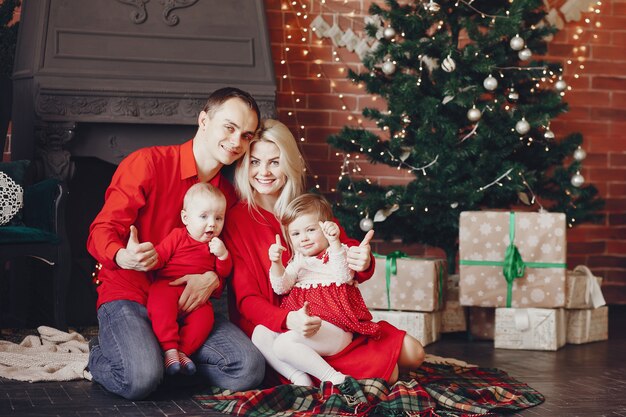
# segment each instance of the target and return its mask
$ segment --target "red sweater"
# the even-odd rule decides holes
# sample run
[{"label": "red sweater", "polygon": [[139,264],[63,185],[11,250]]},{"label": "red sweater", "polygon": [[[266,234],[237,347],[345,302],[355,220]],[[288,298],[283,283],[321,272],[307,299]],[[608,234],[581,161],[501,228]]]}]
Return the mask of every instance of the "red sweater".
[{"label": "red sweater", "polygon": [[[199,180],[192,148],[193,140],[181,145],[162,146],[143,148],[131,154],[120,163],[106,192],[104,206],[91,225],[87,246],[90,253],[102,266],[99,276],[102,283],[98,288],[98,298],[97,307],[106,302],[120,299],[135,301],[145,305],[150,281],[148,273],[121,269],[115,262],[115,256],[118,250],[127,246],[131,224],[137,227],[140,242],[151,242],[156,245],[174,228],[183,226],[180,216],[184,195],[189,188]],[[237,199],[232,185],[218,173],[210,182],[225,194],[228,208],[232,206]]]},{"label": "red sweater", "polygon": [[[270,262],[268,256],[268,249],[275,240],[276,233],[282,237],[281,228],[278,221],[272,213],[259,208],[259,212],[250,212],[246,202],[240,202],[227,214],[223,237],[233,259],[234,267],[229,296],[229,312],[231,320],[250,336],[256,325],[263,325],[276,332],[286,332],[286,317],[289,311],[279,307],[281,299],[272,289],[269,278]],[[359,379],[376,377],[388,379],[394,368],[401,350],[405,332],[397,329],[385,322],[381,322],[381,338],[376,340],[362,336],[356,336],[351,344],[340,353],[325,358],[331,366],[343,373]],[[370,278],[374,270],[374,261],[369,270],[356,274],[355,278],[360,282]],[[343,243],[352,246],[360,242],[348,238],[342,228],[340,238]],[[286,250],[283,254],[283,264],[287,263],[291,255]],[[283,236],[283,246],[288,247]]]},{"label": "red sweater", "polygon": [[156,279],[160,279],[173,280],[189,274],[201,274],[207,271],[215,271],[219,279],[219,286],[211,295],[212,298],[219,298],[223,291],[225,279],[231,273],[233,265],[230,254],[225,260],[220,260],[210,252],[208,243],[199,242],[191,237],[184,226],[173,230],[155,248],[158,254],[158,261],[155,267]]}]

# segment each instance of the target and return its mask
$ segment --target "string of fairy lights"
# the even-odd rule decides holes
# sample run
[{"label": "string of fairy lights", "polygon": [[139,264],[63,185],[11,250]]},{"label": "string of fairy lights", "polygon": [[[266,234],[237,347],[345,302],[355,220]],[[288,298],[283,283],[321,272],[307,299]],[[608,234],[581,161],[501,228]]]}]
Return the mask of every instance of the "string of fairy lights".
[{"label": "string of fairy lights", "polygon": [[[291,66],[296,62],[301,61],[316,64],[310,68],[315,69],[308,78],[328,81],[330,93],[339,99],[341,111],[346,112],[347,124],[363,125],[360,107],[350,108],[343,92],[339,91],[334,78],[329,75],[325,67],[328,62],[319,51],[324,49],[324,39],[331,39],[332,63],[341,63],[338,73],[343,77],[347,67],[354,66],[353,62],[346,62],[337,49],[341,47],[341,35],[348,38],[350,52],[366,44],[363,38],[359,44],[357,34],[363,34],[368,17],[363,11],[350,8],[355,2],[318,0],[307,3],[299,0],[282,2],[281,11],[295,16],[292,24],[285,25],[281,47],[280,76],[285,81],[291,100],[291,109],[287,113],[295,124],[299,141],[305,142],[306,125],[299,122],[297,105],[302,102],[306,92],[297,90],[293,87]],[[566,72],[573,72],[572,77],[577,80],[585,68],[587,45],[583,44],[586,32],[603,27],[599,19],[587,16],[583,18],[584,25],[576,23],[571,36],[573,58],[567,59]],[[538,78],[531,92],[551,84],[562,96],[573,88],[563,80],[563,73],[555,74],[546,67],[495,67],[495,76],[489,75],[482,83],[487,90],[494,90],[498,83],[497,76],[504,78],[503,71],[516,71],[543,70],[542,77]],[[529,122],[522,116],[511,132],[520,135],[520,140],[526,140],[528,146],[541,142],[549,152],[549,142],[556,136],[550,129],[549,120],[543,128],[543,138],[534,138],[526,135],[531,129]],[[359,166],[360,154],[336,153],[342,158],[339,180],[346,176],[350,177],[350,187],[353,187],[352,175],[360,175],[367,183],[371,183],[370,179],[363,175],[363,169]],[[397,156],[387,151],[390,161],[397,162],[397,170],[406,169],[407,174],[420,171],[426,176],[426,169],[436,164],[439,156],[419,167],[406,164],[404,155]],[[468,110],[467,118],[473,123],[471,131],[461,138],[461,142],[476,134],[482,113],[493,109],[486,104],[482,110],[474,106]],[[508,11],[503,15],[492,15],[482,12],[472,5],[473,0],[458,0],[454,6],[468,7],[494,23],[496,19],[508,18]],[[526,48],[520,36],[511,39],[510,47],[519,51],[520,60],[524,61],[531,58],[533,52]],[[493,181],[481,187],[476,191],[483,191],[494,185],[500,185],[504,178],[510,179],[511,172],[506,172]],[[388,60],[383,63],[382,70],[388,76],[395,71],[395,62]],[[396,33],[391,27],[381,27],[382,35],[395,42]],[[324,17],[332,17],[333,26],[326,24],[325,28],[331,35],[325,36],[315,29],[326,23]],[[602,2],[598,1],[586,11],[592,16],[600,15]],[[584,183],[584,178],[578,171],[572,178],[572,185],[578,187]],[[439,4],[432,0],[423,3],[426,9],[434,12],[438,11]],[[441,68],[454,70],[454,61],[449,57],[441,62]],[[339,16],[350,23],[350,28],[343,32],[338,25]],[[574,159],[582,161],[587,153],[580,147],[574,154]],[[301,46],[301,56],[294,56],[290,48],[295,45]],[[419,56],[421,74],[422,65],[433,65],[426,57]],[[524,178],[523,182],[532,197],[532,202],[538,200]],[[511,88],[508,92],[508,98],[514,100],[519,94]],[[371,153],[371,149],[360,148],[361,154]],[[377,40],[373,40],[370,50],[377,48]],[[316,188],[321,188],[317,182],[318,176],[313,174]],[[311,19],[309,13],[318,13],[317,19]],[[591,39],[598,39],[597,33],[590,33]],[[388,131],[388,126],[379,126],[384,131]],[[361,57],[363,49],[355,51]],[[505,104],[505,109],[509,111],[509,104]],[[376,97],[372,95],[371,100],[376,101]],[[364,88],[360,83],[357,88]],[[400,131],[395,137],[404,133]],[[442,23],[436,29],[441,29]],[[393,33],[387,32],[390,28]]]}]

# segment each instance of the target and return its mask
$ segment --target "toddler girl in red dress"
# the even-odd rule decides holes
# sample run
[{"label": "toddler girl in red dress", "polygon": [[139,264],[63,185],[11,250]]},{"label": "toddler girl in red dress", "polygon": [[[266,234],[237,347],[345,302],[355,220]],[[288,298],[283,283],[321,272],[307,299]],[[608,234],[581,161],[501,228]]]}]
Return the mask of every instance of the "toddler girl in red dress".
[{"label": "toddler girl in red dress", "polygon": [[309,334],[296,332],[291,330],[277,335],[270,346],[263,344],[257,346],[274,369],[296,385],[312,385],[310,374],[321,381],[327,380],[335,384],[343,383],[345,376],[330,366],[323,358],[340,352],[350,344],[355,333],[377,338],[380,334],[380,326],[374,322],[353,279],[354,273],[348,266],[346,256],[347,247],[339,241],[339,226],[334,222],[330,205],[323,197],[313,194],[302,194],[290,203],[281,217],[281,224],[293,255],[286,268],[281,264],[282,252],[287,249],[281,245],[280,236],[276,235],[276,242],[269,247],[270,269],[270,281],[273,289],[278,295],[286,294],[280,306],[293,312],[305,307],[308,314],[321,318],[321,325]]}]

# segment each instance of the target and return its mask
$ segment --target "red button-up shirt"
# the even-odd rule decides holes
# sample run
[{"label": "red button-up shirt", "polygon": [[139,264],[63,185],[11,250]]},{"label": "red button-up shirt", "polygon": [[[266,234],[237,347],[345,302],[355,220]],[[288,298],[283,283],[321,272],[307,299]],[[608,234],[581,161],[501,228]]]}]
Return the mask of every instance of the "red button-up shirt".
[{"label": "red button-up shirt", "polygon": [[[198,174],[192,148],[193,140],[180,145],[160,146],[140,149],[123,160],[116,171],[106,192],[104,206],[91,225],[87,245],[88,251],[103,265],[98,277],[102,283],[98,288],[98,298],[97,307],[106,302],[120,299],[135,301],[145,305],[150,281],[148,273],[121,269],[115,262],[115,256],[118,250],[127,246],[131,225],[137,226],[139,242],[152,242],[155,246],[174,228],[183,226],[180,214],[185,193],[194,184],[198,182]],[[218,173],[210,182],[225,194],[228,208],[232,207],[236,201],[236,195],[231,184]]]}]

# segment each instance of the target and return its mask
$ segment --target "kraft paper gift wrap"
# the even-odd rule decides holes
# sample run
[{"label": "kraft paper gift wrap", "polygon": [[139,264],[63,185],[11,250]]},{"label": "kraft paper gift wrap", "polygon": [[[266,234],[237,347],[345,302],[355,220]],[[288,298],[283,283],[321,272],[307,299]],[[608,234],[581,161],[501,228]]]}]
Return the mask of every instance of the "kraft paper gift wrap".
[{"label": "kraft paper gift wrap", "polygon": [[567,290],[565,304],[565,309],[578,309],[597,308],[606,304],[601,290],[602,278],[593,276],[589,268],[583,265],[579,265],[572,271],[567,271],[566,284]]},{"label": "kraft paper gift wrap", "polygon": [[382,321],[386,321],[399,329],[404,330],[410,335],[416,338],[424,346],[439,340],[440,336],[441,317],[439,312],[433,312],[429,313],[425,312],[386,311],[375,310],[370,310],[374,322]]},{"label": "kraft paper gift wrap", "polygon": [[566,230],[565,215],[560,213],[483,212],[462,212],[460,216],[460,301],[462,305],[488,307],[563,307],[565,303],[566,275]]},{"label": "kraft paper gift wrap", "polygon": [[588,309],[566,310],[567,322],[567,343],[574,344],[580,344],[604,340],[608,340],[608,307],[604,306],[596,309]]},{"label": "kraft paper gift wrap", "polygon": [[370,279],[358,285],[368,309],[415,311],[428,312],[442,309],[444,302],[444,291],[447,278],[447,271],[446,260],[440,259],[412,258],[400,252],[395,252],[385,256],[375,254],[375,273]]},{"label": "kraft paper gift wrap", "polygon": [[564,309],[522,308],[495,308],[495,333],[494,348],[516,349],[543,350],[556,351],[566,343],[566,321]]},{"label": "kraft paper gift wrap", "polygon": [[466,311],[467,307],[461,306],[459,300],[458,275],[449,275],[447,282],[444,307],[441,313],[441,332],[444,333],[466,331],[467,329],[466,317],[467,317]]}]

